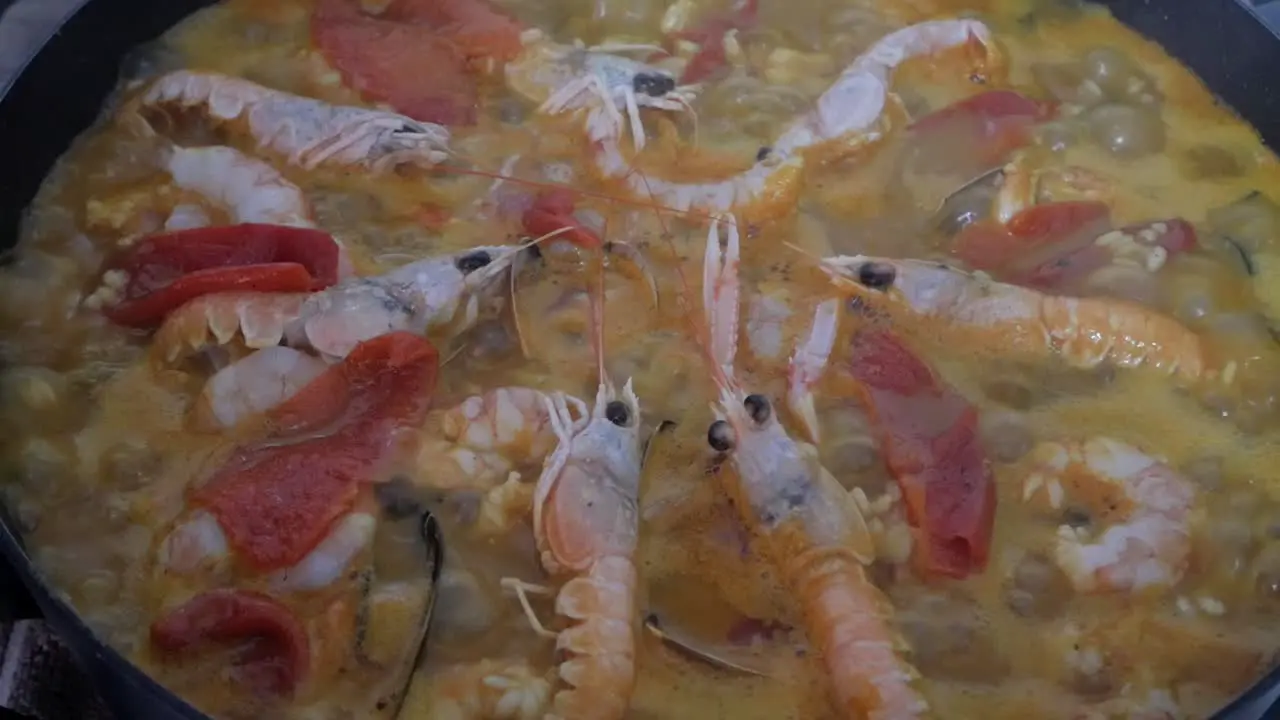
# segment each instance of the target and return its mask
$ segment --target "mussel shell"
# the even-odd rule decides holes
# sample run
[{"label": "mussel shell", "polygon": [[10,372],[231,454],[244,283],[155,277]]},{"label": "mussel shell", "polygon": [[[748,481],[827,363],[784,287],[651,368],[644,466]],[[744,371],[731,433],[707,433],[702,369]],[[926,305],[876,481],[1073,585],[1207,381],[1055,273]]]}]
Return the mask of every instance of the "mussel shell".
[{"label": "mussel shell", "polygon": [[423,544],[423,574],[430,578],[430,588],[417,625],[416,636],[409,640],[413,645],[412,662],[404,664],[396,671],[401,675],[388,685],[395,689],[378,700],[374,711],[369,714],[374,717],[397,718],[400,712],[417,669],[423,661],[437,597],[437,589],[444,563],[444,544],[440,525],[431,512],[424,510],[416,519],[418,526],[418,534]]}]

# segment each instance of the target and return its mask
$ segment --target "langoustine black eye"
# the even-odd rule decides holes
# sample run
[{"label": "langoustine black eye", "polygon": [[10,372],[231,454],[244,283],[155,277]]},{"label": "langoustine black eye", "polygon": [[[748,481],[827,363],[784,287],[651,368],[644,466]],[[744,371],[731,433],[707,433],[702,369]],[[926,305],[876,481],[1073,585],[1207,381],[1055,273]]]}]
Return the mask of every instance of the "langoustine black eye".
[{"label": "langoustine black eye", "polygon": [[455,263],[456,267],[464,274],[468,274],[489,265],[492,261],[491,255],[486,251],[480,250],[468,254],[458,258]]},{"label": "langoustine black eye", "polygon": [[896,269],[888,263],[870,261],[859,266],[857,272],[857,279],[860,284],[872,289],[883,290],[891,287],[896,279]]},{"label": "langoustine black eye", "polygon": [[607,404],[605,410],[605,417],[614,425],[620,427],[626,427],[630,424],[631,418],[631,412],[627,405],[622,401],[614,400]]},{"label": "langoustine black eye", "polygon": [[730,450],[735,446],[736,440],[733,429],[727,421],[723,420],[717,420],[710,425],[707,436],[708,442],[711,448],[718,452],[726,452]]},{"label": "langoustine black eye", "polygon": [[635,93],[656,97],[661,97],[673,91],[676,86],[674,78],[668,75],[655,73],[638,73],[633,78],[633,89]]},{"label": "langoustine black eye", "polygon": [[762,426],[769,419],[771,412],[771,408],[769,400],[764,396],[760,394],[750,394],[744,400],[744,407],[755,423]]}]

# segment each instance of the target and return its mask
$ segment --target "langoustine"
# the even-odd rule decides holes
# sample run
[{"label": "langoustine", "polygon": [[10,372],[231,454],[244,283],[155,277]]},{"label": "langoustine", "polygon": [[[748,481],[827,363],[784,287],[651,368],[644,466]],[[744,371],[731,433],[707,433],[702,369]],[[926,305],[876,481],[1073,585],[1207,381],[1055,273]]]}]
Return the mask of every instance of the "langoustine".
[{"label": "langoustine", "polygon": [[718,419],[709,427],[708,440],[714,450],[728,453],[738,477],[726,485],[746,523],[763,539],[771,560],[787,580],[803,610],[807,634],[818,649],[843,718],[922,718],[929,706],[915,684],[918,674],[896,651],[901,642],[891,627],[892,607],[868,579],[862,564],[875,558],[872,539],[857,505],[818,460],[816,448],[789,437],[767,397],[744,391],[735,380],[733,366],[737,348],[739,239],[736,226],[728,224],[728,242],[722,254],[717,221],[708,235],[702,299],[708,323],[710,351],[719,398],[712,407]]},{"label": "langoustine", "polygon": [[620,179],[635,196],[649,198],[678,211],[693,210],[716,214],[732,211],[770,214],[787,212],[794,206],[807,156],[830,150],[842,156],[878,142],[892,129],[896,99],[889,89],[891,72],[909,58],[964,48],[972,67],[965,68],[974,76],[989,77],[1002,71],[1003,60],[988,27],[975,20],[934,20],[909,26],[886,36],[853,61],[818,99],[813,110],[793,120],[750,169],[725,179],[700,183],[673,182],[636,171],[615,140],[600,139],[594,158],[597,170],[606,177]]},{"label": "langoustine", "polygon": [[1216,378],[1230,383],[1230,365],[1217,369],[1202,338],[1175,320],[1137,304],[1109,298],[1080,298],[1044,294],[1032,289],[993,281],[981,273],[967,272],[940,262],[855,256],[824,258],[822,266],[834,280],[865,303],[912,327],[928,320],[928,328],[992,351],[1033,358],[1056,356],[1074,367],[1091,368],[1107,362],[1123,367],[1146,367],[1190,384]]},{"label": "langoustine", "polygon": [[407,164],[431,167],[447,159],[449,134],[446,128],[393,113],[354,106],[341,106],[269,88],[243,79],[210,72],[180,70],[155,79],[130,107],[132,112],[199,108],[212,120],[229,125],[252,138],[259,149],[279,153],[290,164],[309,171],[321,166],[357,167],[377,174]]},{"label": "langoustine", "polygon": [[[380,682],[405,673],[416,655],[430,608],[430,588],[378,582],[369,562],[373,537],[380,522],[371,490],[403,453],[429,405],[438,367],[438,354],[424,339],[396,332],[361,344],[339,365],[331,367],[267,415],[267,430],[258,440],[239,447],[217,471],[187,492],[187,507],[157,546],[151,592],[157,614],[149,635],[157,662],[198,652],[204,643],[262,638],[258,650],[239,656],[233,676],[241,686],[269,696],[304,699],[348,673],[372,666]],[[370,630],[386,604],[416,603],[423,615],[417,636],[401,634],[386,648],[370,648]]]},{"label": "langoustine", "polygon": [[471,326],[479,316],[481,302],[501,289],[500,281],[524,246],[496,246],[475,248],[416,261],[379,276],[350,278],[316,293],[303,295],[286,293],[220,293],[201,296],[169,314],[158,331],[153,348],[168,363],[214,345],[222,345],[239,335],[244,345],[253,349],[284,343],[313,350],[330,359],[342,358],[359,342],[391,331],[404,330],[419,334],[448,324],[456,333]]},{"label": "langoustine", "polygon": [[559,441],[539,477],[533,499],[533,530],[543,568],[554,576],[571,575],[556,594],[556,612],[570,624],[558,633],[544,629],[524,598],[527,592],[550,594],[551,589],[509,578],[503,582],[517,592],[536,632],[556,639],[556,649],[566,654],[557,673],[566,686],[554,692],[546,718],[620,720],[626,713],[635,681],[635,640],[633,630],[637,576],[635,559],[639,530],[639,492],[641,463],[640,406],[629,379],[619,392],[605,373],[600,293],[594,320],[599,377],[596,399],[588,415],[574,416],[570,404],[586,405],[558,392],[546,402],[551,422]]},{"label": "langoustine", "polygon": [[[530,30],[521,35],[525,50],[505,68],[506,81],[510,87],[525,96],[540,101],[540,111],[553,115],[583,113],[588,140],[607,146],[621,138],[624,127],[629,127],[634,149],[638,152],[645,147],[647,135],[639,113],[641,107],[678,112],[688,110],[698,88],[692,85],[679,85],[673,75],[657,67],[621,56],[616,52],[633,49],[625,46],[589,48],[562,45],[549,41],[539,30]],[[636,47],[642,50],[652,50],[643,46]]]}]

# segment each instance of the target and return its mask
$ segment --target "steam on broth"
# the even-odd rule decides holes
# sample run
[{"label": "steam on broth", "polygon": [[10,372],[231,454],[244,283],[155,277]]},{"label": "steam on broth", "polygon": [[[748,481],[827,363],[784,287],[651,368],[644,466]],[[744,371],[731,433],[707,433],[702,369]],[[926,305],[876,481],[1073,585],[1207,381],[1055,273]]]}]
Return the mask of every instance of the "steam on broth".
[{"label": "steam on broth", "polygon": [[1271,469],[1278,467],[1280,163],[1187,69],[1095,7],[1031,0],[876,2],[409,0],[228,0],[197,13],[131,58],[100,122],[79,138],[46,180],[1,280],[4,497],[38,565],[97,632],[161,682],[215,717],[588,718],[1010,718],[1207,717],[1272,667],[1280,643],[1280,517]]}]

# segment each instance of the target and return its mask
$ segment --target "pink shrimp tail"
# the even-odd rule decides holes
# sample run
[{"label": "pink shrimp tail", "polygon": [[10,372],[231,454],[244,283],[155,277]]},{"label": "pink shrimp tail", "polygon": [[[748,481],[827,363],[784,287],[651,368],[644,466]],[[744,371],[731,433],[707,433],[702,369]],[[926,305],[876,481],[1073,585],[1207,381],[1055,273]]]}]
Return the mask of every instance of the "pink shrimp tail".
[{"label": "pink shrimp tail", "polygon": [[914,671],[895,653],[896,638],[892,632],[886,602],[866,577],[858,562],[849,555],[817,551],[803,554],[791,568],[792,584],[801,600],[809,636],[817,645],[840,707],[851,720],[902,720],[925,717],[928,704],[912,685]]},{"label": "pink shrimp tail", "polygon": [[632,622],[635,613],[634,592],[637,580],[636,569],[631,559],[623,556],[607,556],[594,561],[586,573],[570,580],[562,588],[556,603],[557,613],[569,619],[573,624],[558,635],[557,650],[569,655],[559,667],[559,676],[568,686],[555,694],[550,715],[568,720],[620,720],[626,713],[635,683],[635,652]]}]

